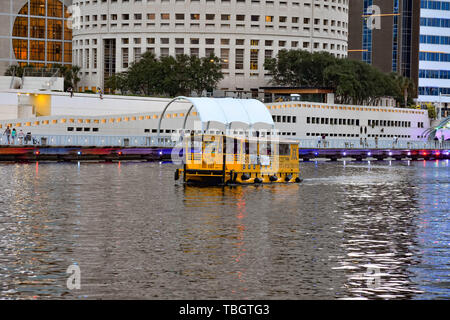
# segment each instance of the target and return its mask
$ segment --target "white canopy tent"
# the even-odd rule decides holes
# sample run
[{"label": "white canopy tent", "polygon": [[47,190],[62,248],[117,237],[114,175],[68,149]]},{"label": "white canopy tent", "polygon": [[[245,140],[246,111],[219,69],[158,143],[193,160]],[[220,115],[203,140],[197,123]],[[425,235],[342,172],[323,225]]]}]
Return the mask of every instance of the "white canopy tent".
[{"label": "white canopy tent", "polygon": [[197,110],[202,126],[202,130],[205,131],[205,125],[208,130],[210,122],[216,122],[224,124],[226,128],[230,128],[231,124],[235,122],[240,122],[248,125],[251,130],[255,124],[260,123],[269,125],[274,129],[274,123],[271,115],[266,106],[260,101],[253,99],[214,98],[210,98],[202,97],[198,98],[179,96],[170,101],[163,110],[159,118],[158,129],[158,137],[161,129],[161,123],[168,108],[172,103],[178,100],[185,100],[193,104],[186,113],[183,125],[183,129],[185,129],[187,119],[193,107]]}]

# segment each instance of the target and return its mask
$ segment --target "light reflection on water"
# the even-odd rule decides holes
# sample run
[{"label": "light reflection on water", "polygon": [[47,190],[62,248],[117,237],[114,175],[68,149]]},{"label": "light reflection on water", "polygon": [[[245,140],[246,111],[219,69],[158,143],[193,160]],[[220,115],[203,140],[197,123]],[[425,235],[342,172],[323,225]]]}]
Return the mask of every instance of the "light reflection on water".
[{"label": "light reflection on water", "polygon": [[[295,299],[406,298],[425,299],[450,298],[449,251],[449,161],[409,162],[350,162],[341,163],[300,163],[304,182],[300,184],[235,187],[187,187],[173,181],[174,165],[156,163],[0,164],[0,173],[3,178],[0,200],[0,298],[9,299],[57,298],[218,299]],[[68,290],[66,268],[76,262],[81,267],[81,290]],[[376,279],[368,270],[376,269]]]}]

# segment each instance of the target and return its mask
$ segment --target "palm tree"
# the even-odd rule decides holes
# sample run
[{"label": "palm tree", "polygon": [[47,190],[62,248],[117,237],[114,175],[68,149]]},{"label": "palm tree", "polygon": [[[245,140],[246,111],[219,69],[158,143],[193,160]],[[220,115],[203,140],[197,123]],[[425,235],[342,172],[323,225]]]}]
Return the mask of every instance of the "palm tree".
[{"label": "palm tree", "polygon": [[79,83],[81,79],[78,76],[79,73],[81,69],[82,68],[76,65],[73,65],[70,69],[69,71],[70,73],[71,82],[73,86],[71,87],[75,89],[74,90],[78,87],[78,83]]},{"label": "palm tree", "polygon": [[415,96],[416,88],[414,82],[410,78],[404,77],[396,73],[391,73],[391,78],[394,82],[396,89],[395,99],[399,102],[403,100],[405,108],[406,107],[408,106],[408,101],[411,102],[413,97]]}]

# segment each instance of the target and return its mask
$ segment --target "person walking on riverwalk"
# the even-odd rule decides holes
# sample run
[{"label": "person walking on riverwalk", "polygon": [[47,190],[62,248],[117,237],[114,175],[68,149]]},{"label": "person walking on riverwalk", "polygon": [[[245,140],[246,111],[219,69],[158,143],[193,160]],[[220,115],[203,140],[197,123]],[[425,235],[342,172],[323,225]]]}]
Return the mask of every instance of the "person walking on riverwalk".
[{"label": "person walking on riverwalk", "polygon": [[10,144],[10,141],[11,131],[8,125],[6,129],[3,134],[4,135],[6,135],[8,144]]},{"label": "person walking on riverwalk", "polygon": [[326,146],[327,141],[326,140],[326,135],[324,134],[322,134],[322,144],[324,149]]},{"label": "person walking on riverwalk", "polygon": [[102,101],[103,99],[103,90],[100,88],[96,88],[98,89],[97,92],[99,95],[99,97]]},{"label": "person walking on riverwalk", "polygon": [[74,96],[73,89],[74,88],[70,87],[66,90],[70,93],[70,97],[72,98]]},{"label": "person walking on riverwalk", "polygon": [[375,136],[375,148],[378,149],[378,136]]},{"label": "person walking on riverwalk", "polygon": [[18,134],[18,140],[20,145],[22,145],[24,140],[25,135],[24,134],[22,130],[20,130]]},{"label": "person walking on riverwalk", "polygon": [[11,133],[12,143],[13,144],[15,144],[15,139],[17,135],[16,129],[14,128],[13,128]]},{"label": "person walking on riverwalk", "polygon": [[28,144],[29,141],[30,143],[32,139],[31,132],[27,132],[27,133],[24,140],[25,140],[25,144]]},{"label": "person walking on riverwalk", "polygon": [[435,148],[438,148],[439,146],[439,140],[437,136],[435,136],[433,140],[434,140],[434,144]]}]

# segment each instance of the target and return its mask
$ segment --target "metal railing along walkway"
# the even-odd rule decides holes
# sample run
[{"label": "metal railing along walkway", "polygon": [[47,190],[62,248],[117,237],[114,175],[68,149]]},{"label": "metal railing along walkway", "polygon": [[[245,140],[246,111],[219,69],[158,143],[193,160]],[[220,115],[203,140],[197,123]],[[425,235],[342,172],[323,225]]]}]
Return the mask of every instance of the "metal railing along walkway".
[{"label": "metal railing along walkway", "polygon": [[[122,147],[161,147],[168,148],[176,146],[178,139],[171,136],[142,135],[138,136],[108,135],[76,135],[45,135],[35,134],[29,140],[24,137],[15,137],[14,142],[10,136],[9,143],[6,135],[0,135],[0,145],[23,146],[46,146],[53,147],[76,146],[105,147],[103,146]],[[407,149],[414,150],[425,149],[429,150],[433,149],[450,150],[450,141],[426,141],[382,140],[376,141],[373,139],[369,140],[347,139],[301,139],[290,137],[288,138],[298,141],[300,149],[399,149]],[[287,138],[283,136],[283,139]]]},{"label": "metal railing along walkway", "polygon": [[324,149],[409,149],[413,150],[424,149],[450,149],[450,141],[425,141],[381,140],[376,141],[373,139],[369,140],[347,139],[324,139],[326,140],[318,139],[295,139],[299,141],[299,148]]},{"label": "metal railing along walkway", "polygon": [[156,136],[126,136],[104,135],[43,135],[35,134],[29,139],[16,137],[13,142],[12,136],[9,139],[9,143],[6,135],[2,135],[0,138],[0,145],[4,146],[8,145],[13,146],[40,146],[55,147],[76,146],[103,147],[107,146],[116,147],[174,147],[177,143],[170,138],[172,137],[164,136],[159,136],[159,142]]}]

